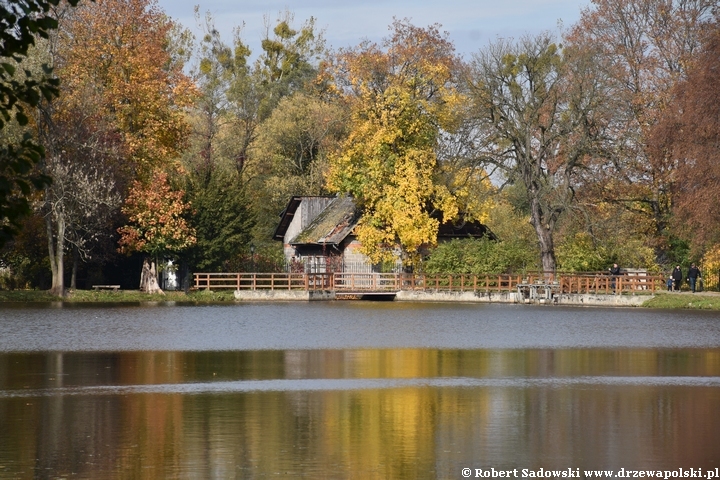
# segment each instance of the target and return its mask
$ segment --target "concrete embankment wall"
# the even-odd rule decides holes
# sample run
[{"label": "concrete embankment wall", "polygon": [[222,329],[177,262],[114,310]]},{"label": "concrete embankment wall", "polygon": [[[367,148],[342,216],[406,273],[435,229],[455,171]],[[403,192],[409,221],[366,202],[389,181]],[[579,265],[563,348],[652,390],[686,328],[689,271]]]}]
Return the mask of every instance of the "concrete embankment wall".
[{"label": "concrete embankment wall", "polygon": [[557,304],[562,305],[595,306],[639,307],[645,302],[653,298],[655,295],[614,295],[580,294],[561,294],[557,296]]},{"label": "concrete embankment wall", "polygon": [[[446,292],[416,291],[401,291],[396,294],[395,301],[410,302],[450,302],[473,303],[503,303],[518,304],[516,303],[587,306],[610,306],[623,307],[640,306],[646,301],[652,299],[653,295],[609,295],[577,294],[564,294],[554,295],[551,300],[540,299],[536,300],[524,299],[514,292]],[[276,290],[240,290],[235,292],[235,299],[241,301],[303,301],[336,300],[335,292],[329,291]]]},{"label": "concrete embankment wall", "polygon": [[439,301],[477,303],[515,303],[590,306],[618,306],[622,307],[639,306],[654,296],[651,295],[618,295],[566,294],[554,295],[552,299],[524,299],[515,292],[488,293],[482,292],[428,292],[402,291],[396,295],[396,301]]},{"label": "concrete embankment wall", "polygon": [[491,303],[517,303],[517,294],[513,292],[450,292],[440,291],[436,292],[428,291],[401,291],[396,294],[396,301],[402,301],[417,302],[426,301],[441,302],[445,301],[450,302]]},{"label": "concrete embankment wall", "polygon": [[294,290],[235,290],[234,295],[236,300],[245,301],[306,301],[331,300],[335,300],[335,293],[331,291],[316,291]]}]

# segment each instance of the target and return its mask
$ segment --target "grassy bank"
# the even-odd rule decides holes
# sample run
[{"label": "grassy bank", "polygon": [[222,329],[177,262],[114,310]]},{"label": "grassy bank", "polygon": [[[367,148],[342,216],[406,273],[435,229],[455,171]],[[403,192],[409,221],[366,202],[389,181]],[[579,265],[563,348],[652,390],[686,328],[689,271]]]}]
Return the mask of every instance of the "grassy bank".
[{"label": "grassy bank", "polygon": [[657,295],[643,304],[644,307],[652,308],[671,309],[689,309],[712,310],[720,310],[720,294],[696,293],[696,294],[681,292],[683,293],[661,293]]},{"label": "grassy bank", "polygon": [[22,303],[62,301],[69,303],[127,303],[150,302],[214,303],[235,301],[232,290],[222,291],[196,291],[186,294],[182,292],[169,291],[164,294],[154,294],[150,295],[139,291],[127,290],[116,291],[102,290],[70,290],[64,298],[53,296],[46,291],[28,290],[20,290],[6,291],[0,290],[0,302],[17,302]]}]

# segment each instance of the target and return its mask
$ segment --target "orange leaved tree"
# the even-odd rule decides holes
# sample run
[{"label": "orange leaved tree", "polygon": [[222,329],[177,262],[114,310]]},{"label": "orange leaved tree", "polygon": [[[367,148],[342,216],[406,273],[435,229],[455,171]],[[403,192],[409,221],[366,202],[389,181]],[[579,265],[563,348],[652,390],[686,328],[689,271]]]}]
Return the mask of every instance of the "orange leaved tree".
[{"label": "orange leaved tree", "polygon": [[[41,207],[46,219],[53,292],[62,296],[64,289],[64,270],[63,257],[69,244],[76,253],[83,238],[80,233],[100,234],[93,224],[105,228],[100,233],[111,232],[103,218],[116,213],[120,201],[95,202],[99,208],[89,209],[68,208],[81,201],[82,192],[109,192],[115,190],[121,198],[134,178],[140,181],[148,191],[161,189],[150,185],[155,169],[168,169],[176,163],[188,135],[188,127],[183,110],[193,100],[194,86],[182,70],[182,60],[174,49],[173,38],[177,26],[159,9],[155,0],[97,0],[68,11],[58,10],[59,28],[57,37],[52,37],[48,54],[61,83],[59,99],[44,107],[37,121],[50,159],[45,172],[54,179],[53,187],[46,189]],[[58,172],[94,173],[85,182],[62,182]],[[71,185],[60,192],[56,186]],[[89,187],[82,191],[76,185]]]},{"label": "orange leaved tree", "polygon": [[194,229],[188,224],[184,216],[190,210],[190,205],[183,201],[184,191],[174,190],[169,183],[167,172],[156,170],[150,184],[137,181],[133,182],[127,199],[122,211],[128,216],[129,224],[118,229],[121,236],[119,241],[120,251],[124,253],[143,252],[148,255],[143,264],[140,285],[140,290],[149,293],[161,292],[157,279],[156,262],[161,255],[179,252],[195,244],[196,240]]}]

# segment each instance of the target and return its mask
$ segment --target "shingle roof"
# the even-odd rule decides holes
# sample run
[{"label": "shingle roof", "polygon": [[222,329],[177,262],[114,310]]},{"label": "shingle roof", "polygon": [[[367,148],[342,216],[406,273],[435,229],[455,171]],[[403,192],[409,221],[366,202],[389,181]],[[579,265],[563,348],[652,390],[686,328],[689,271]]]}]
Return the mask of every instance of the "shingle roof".
[{"label": "shingle roof", "polygon": [[290,241],[290,244],[296,245],[301,244],[331,244],[338,245],[349,235],[357,224],[359,217],[353,198],[349,196],[341,196],[334,199],[311,223]]}]

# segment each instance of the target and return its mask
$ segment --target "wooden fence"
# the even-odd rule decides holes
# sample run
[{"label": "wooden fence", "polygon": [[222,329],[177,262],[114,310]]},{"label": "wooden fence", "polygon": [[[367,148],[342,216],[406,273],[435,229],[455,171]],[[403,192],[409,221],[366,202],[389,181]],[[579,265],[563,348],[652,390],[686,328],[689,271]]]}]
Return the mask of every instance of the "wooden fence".
[{"label": "wooden fence", "polygon": [[662,276],[652,275],[622,275],[615,277],[604,274],[571,274],[537,273],[521,275],[417,274],[375,273],[194,273],[194,289],[275,290],[321,290],[345,293],[394,293],[402,290],[407,291],[498,292],[517,292],[519,287],[531,285],[542,285],[560,293],[587,294],[637,293],[649,293],[665,288],[665,281]]}]

